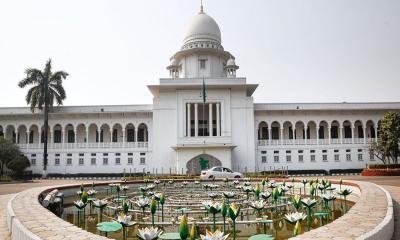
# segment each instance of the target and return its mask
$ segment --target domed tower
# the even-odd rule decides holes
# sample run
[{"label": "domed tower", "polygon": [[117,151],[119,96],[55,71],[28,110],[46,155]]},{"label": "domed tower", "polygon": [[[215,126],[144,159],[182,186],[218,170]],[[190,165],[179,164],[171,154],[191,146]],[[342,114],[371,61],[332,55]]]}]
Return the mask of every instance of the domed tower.
[{"label": "domed tower", "polygon": [[237,66],[229,65],[227,61],[231,59],[234,63],[234,57],[229,52],[225,51],[221,43],[221,32],[219,27],[215,20],[204,12],[202,5],[200,11],[195,17],[194,15],[187,29],[181,49],[170,58],[171,64],[166,68],[169,70],[171,78],[212,78],[235,77],[236,75]]}]

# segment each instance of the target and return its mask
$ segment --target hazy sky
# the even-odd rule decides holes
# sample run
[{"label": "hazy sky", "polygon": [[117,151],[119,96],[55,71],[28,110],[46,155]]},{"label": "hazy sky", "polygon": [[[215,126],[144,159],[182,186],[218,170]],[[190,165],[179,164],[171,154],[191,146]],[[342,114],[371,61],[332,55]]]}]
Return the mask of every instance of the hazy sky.
[{"label": "hazy sky", "polygon": [[[248,83],[258,83],[259,87],[254,94],[255,102],[319,102],[400,101],[400,0],[337,0],[333,1],[311,0],[204,0],[205,12],[214,18],[221,28],[223,47],[234,55],[239,66],[238,76],[247,77]],[[65,70],[71,74],[65,82],[67,97],[65,105],[128,104],[139,104],[152,103],[152,96],[146,85],[157,84],[160,77],[168,77],[167,67],[170,57],[181,47],[186,28],[192,16],[199,12],[199,0],[108,0],[64,0],[6,1],[0,0],[0,106],[25,106],[26,89],[18,89],[17,84],[24,76],[24,70],[28,67],[43,68],[47,59],[52,57],[55,70]]]}]

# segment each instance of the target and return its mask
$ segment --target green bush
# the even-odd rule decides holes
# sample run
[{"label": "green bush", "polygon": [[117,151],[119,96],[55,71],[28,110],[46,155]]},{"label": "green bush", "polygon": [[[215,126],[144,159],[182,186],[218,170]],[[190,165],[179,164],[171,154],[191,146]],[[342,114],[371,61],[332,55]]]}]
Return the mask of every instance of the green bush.
[{"label": "green bush", "polygon": [[0,182],[11,182],[11,180],[12,180],[10,176],[4,175],[2,176],[0,176]]},{"label": "green bush", "polygon": [[400,168],[400,164],[369,164],[368,167],[370,169],[398,169]]}]

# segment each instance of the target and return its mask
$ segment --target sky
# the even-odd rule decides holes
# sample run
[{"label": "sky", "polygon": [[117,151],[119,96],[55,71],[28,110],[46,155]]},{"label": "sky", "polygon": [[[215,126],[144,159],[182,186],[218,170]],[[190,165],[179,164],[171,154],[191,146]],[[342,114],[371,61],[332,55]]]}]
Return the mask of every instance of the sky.
[{"label": "sky", "polygon": [[[337,0],[333,1],[305,0],[204,0],[204,11],[216,20],[222,32],[222,46],[234,55],[240,68],[236,74],[240,77],[246,77],[248,82],[260,84],[254,95],[254,101],[262,103],[299,102],[371,102],[400,101],[400,0]],[[70,75],[64,83],[67,95],[64,105],[85,105],[152,104],[152,96],[146,85],[158,84],[159,78],[168,77],[167,65],[171,56],[180,49],[190,19],[199,12],[199,0],[36,0],[0,0],[0,107],[26,107],[25,96],[28,89],[20,89],[16,84],[23,78],[26,67],[43,69],[46,61],[52,58],[54,70],[66,70]]]}]

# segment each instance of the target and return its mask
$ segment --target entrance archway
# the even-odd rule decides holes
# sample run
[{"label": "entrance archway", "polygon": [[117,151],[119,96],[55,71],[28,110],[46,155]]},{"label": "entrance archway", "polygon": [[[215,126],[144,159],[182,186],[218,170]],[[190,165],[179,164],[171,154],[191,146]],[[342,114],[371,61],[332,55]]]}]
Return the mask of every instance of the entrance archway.
[{"label": "entrance archway", "polygon": [[188,174],[193,175],[198,175],[202,172],[200,171],[206,169],[216,166],[222,166],[221,161],[216,158],[215,157],[208,154],[201,154],[197,156],[188,161],[186,165],[187,171]]}]

